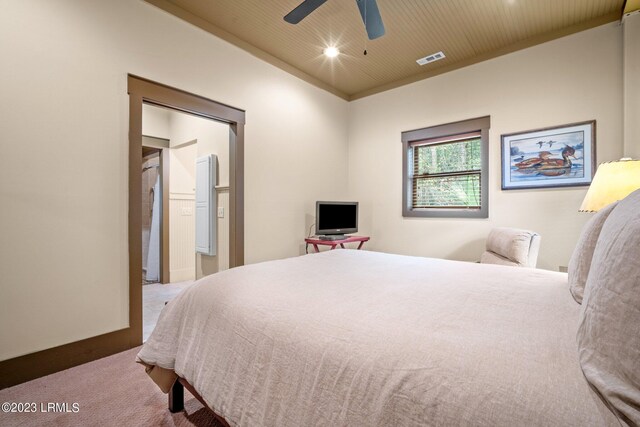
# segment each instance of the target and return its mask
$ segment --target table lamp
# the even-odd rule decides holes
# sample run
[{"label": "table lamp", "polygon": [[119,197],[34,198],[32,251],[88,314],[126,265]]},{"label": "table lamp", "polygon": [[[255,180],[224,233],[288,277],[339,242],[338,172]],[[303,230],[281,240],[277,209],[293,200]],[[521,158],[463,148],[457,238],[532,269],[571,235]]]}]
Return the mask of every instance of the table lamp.
[{"label": "table lamp", "polygon": [[623,158],[617,161],[607,162],[600,164],[579,210],[581,212],[595,212],[614,202],[622,199],[640,187],[640,160],[633,160],[629,158]]}]

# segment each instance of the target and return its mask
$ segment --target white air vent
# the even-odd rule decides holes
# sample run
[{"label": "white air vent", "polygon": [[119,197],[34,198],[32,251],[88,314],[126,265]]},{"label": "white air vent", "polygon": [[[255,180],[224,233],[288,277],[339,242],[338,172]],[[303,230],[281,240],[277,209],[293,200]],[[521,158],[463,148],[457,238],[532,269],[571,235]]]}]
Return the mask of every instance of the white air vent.
[{"label": "white air vent", "polygon": [[445,58],[445,54],[441,51],[439,52],[438,52],[416,60],[417,63],[422,66],[435,61]]}]

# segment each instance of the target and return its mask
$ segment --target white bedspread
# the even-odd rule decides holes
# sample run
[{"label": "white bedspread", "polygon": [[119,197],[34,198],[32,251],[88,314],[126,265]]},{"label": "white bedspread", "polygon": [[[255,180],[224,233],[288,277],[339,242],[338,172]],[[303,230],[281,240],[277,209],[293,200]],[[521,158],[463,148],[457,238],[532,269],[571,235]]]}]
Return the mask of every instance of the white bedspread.
[{"label": "white bedspread", "polygon": [[480,425],[493,426],[538,425],[559,426],[618,425],[614,416],[591,390],[580,369],[576,345],[577,320],[580,307],[569,294],[566,274],[532,269],[421,258],[351,250],[338,250],[246,266],[205,277],[165,306],[155,330],[138,355],[144,363],[171,369],[191,383],[216,413],[235,426],[353,426]]}]

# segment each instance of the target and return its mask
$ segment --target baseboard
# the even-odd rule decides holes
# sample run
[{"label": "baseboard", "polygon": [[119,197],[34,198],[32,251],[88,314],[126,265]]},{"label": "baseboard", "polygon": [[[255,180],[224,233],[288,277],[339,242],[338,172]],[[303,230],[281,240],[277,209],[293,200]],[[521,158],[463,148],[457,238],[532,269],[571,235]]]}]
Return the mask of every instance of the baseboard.
[{"label": "baseboard", "polygon": [[6,388],[92,361],[138,346],[142,342],[134,342],[131,338],[132,333],[130,328],[120,330],[60,346],[10,359],[0,362],[0,389]]}]

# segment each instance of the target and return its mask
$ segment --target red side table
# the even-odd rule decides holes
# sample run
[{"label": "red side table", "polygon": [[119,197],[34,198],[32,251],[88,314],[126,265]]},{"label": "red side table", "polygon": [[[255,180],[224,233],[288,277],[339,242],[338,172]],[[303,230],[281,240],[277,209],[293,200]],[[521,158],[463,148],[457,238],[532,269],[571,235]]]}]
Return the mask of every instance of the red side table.
[{"label": "red side table", "polygon": [[350,236],[346,238],[341,240],[322,240],[318,238],[306,238],[305,241],[306,245],[312,244],[316,252],[320,252],[318,246],[318,245],[331,246],[330,250],[335,249],[338,245],[344,249],[344,243],[359,242],[357,249],[360,250],[365,242],[369,241],[371,237],[365,236]]}]

